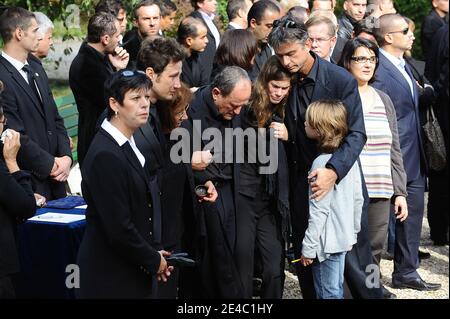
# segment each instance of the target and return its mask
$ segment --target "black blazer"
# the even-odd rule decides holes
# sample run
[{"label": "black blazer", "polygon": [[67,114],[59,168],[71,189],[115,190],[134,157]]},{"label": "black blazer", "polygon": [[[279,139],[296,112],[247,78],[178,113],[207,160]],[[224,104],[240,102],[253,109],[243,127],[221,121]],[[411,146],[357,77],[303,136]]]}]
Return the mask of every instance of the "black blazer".
[{"label": "black blazer", "polygon": [[198,55],[200,55],[200,59],[202,62],[204,66],[205,71],[204,71],[208,79],[210,78],[213,66],[214,58],[217,49],[217,45],[214,37],[211,31],[202,16],[200,12],[196,10],[191,13],[190,16],[202,20],[207,28],[207,35],[208,41],[209,41],[205,50]]},{"label": "black blazer", "polygon": [[54,164],[54,157],[68,156],[72,158],[68,135],[63,120],[58,113],[48,81],[48,77],[39,61],[35,58],[28,58],[29,66],[35,75],[36,81],[42,100],[42,105],[31,88],[14,66],[0,55],[0,81],[4,83],[5,89],[2,95],[5,102],[4,111],[8,121],[8,127],[21,133],[21,148],[18,155],[18,162],[20,167],[31,172],[33,188],[35,192],[44,196],[49,200],[66,196],[64,183],[53,181],[49,176]]},{"label": "black blazer", "polygon": [[191,56],[183,60],[182,65],[182,70],[181,79],[189,88],[196,87],[200,87],[210,84],[210,79],[207,75],[207,71],[205,67],[204,63],[199,52],[192,52]]},{"label": "black blazer", "polygon": [[340,37],[336,37],[336,43],[331,56],[331,60],[334,64],[338,64],[340,61],[344,47],[347,41],[346,39]]},{"label": "black blazer", "polygon": [[[127,32],[124,37],[123,42],[123,48],[128,52],[130,57],[129,61],[128,68],[134,68],[136,65],[139,51],[141,47],[141,44],[143,40],[139,34],[138,30],[135,26],[134,28]],[[162,36],[161,33],[160,36]]]},{"label": "black blazer", "polygon": [[128,142],[121,146],[104,130],[100,129],[93,141],[82,169],[82,190],[88,206],[86,213],[87,226],[78,255],[78,264],[82,273],[80,287],[77,296],[81,298],[145,298],[151,296],[153,277],[159,268],[160,256],[158,252],[154,247],[154,232],[152,204],[148,179],[145,172]]},{"label": "black blazer", "polygon": [[105,110],[107,103],[104,94],[104,83],[114,71],[107,57],[90,46],[85,42],[83,42],[77,55],[71,65],[69,73],[69,83],[77,104],[77,108],[79,113],[78,128],[78,141],[77,148],[78,162],[82,165],[90,144],[96,133],[96,123],[101,114]]},{"label": "black blazer", "polygon": [[3,158],[3,145],[0,141],[0,278],[10,274],[18,273],[20,269],[19,265],[18,250],[16,239],[17,234],[17,223],[34,215],[36,209],[34,196],[32,188],[30,175],[26,172],[20,171],[10,175]]},{"label": "black blazer", "polygon": [[[318,66],[318,72],[313,91],[311,102],[323,99],[335,99],[343,102],[348,112],[348,123],[349,131],[342,146],[336,151],[328,162],[336,171],[338,175],[338,181],[344,177],[358,158],[361,151],[366,141],[365,129],[361,101],[358,90],[356,81],[346,70],[320,58],[312,52],[317,60]],[[301,110],[300,113],[295,109],[298,104],[297,101],[298,83],[294,83],[287,105],[285,121],[289,134],[289,138],[287,150],[290,169],[291,185],[296,185],[299,177],[303,178],[310,168],[314,159],[319,155],[315,141],[309,139],[306,135],[304,124],[305,119],[304,116],[306,110]]]}]

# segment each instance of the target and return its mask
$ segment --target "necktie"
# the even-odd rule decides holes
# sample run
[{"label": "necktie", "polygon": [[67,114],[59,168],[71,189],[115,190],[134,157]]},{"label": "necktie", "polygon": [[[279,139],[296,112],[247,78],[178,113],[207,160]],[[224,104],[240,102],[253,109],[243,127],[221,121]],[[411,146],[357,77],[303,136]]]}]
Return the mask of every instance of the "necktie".
[{"label": "necktie", "polygon": [[24,65],[22,69],[22,70],[26,72],[27,74],[28,83],[31,89],[39,102],[42,103],[42,102],[41,98],[37,89],[37,85],[32,71],[29,65]]},{"label": "necktie", "polygon": [[[416,81],[414,77],[410,68],[407,63],[404,63],[404,68],[411,80],[414,88],[415,84],[416,86]],[[414,98],[414,93],[413,93],[412,94]],[[414,89],[413,91],[414,92]]]}]

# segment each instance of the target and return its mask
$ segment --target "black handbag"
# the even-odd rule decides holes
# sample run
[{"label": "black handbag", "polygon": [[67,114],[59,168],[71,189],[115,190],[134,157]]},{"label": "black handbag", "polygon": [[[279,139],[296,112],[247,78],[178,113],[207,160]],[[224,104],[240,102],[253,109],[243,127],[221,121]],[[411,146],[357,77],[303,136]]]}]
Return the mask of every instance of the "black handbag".
[{"label": "black handbag", "polygon": [[441,129],[437,119],[435,116],[432,105],[427,109],[427,118],[426,122],[423,126],[424,134],[425,138],[424,142],[425,146],[425,150],[430,169],[435,171],[439,171],[444,169],[446,164],[446,150],[445,146],[444,137]]}]

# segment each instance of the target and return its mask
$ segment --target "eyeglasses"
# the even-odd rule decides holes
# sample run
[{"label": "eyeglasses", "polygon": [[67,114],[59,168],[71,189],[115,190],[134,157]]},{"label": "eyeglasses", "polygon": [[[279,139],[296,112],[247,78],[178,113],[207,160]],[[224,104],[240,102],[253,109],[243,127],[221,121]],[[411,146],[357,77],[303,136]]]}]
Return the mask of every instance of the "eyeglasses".
[{"label": "eyeglasses", "polygon": [[311,38],[310,36],[309,40],[310,38],[311,43],[318,42],[316,43],[321,44],[327,41],[328,41],[334,37],[324,38]]},{"label": "eyeglasses", "polygon": [[388,32],[388,34],[397,33],[402,33],[403,35],[407,35],[409,31],[409,27],[406,27],[405,29],[398,31],[394,31]]},{"label": "eyeglasses", "polygon": [[187,112],[190,106],[190,104],[187,104],[184,110],[182,111],[177,113],[176,116],[177,119],[182,119],[185,114],[187,114]]},{"label": "eyeglasses", "polygon": [[353,56],[352,55],[351,60],[358,64],[364,64],[368,62],[372,63],[370,64],[375,64],[378,62],[378,58],[375,56],[368,57],[360,56]]}]

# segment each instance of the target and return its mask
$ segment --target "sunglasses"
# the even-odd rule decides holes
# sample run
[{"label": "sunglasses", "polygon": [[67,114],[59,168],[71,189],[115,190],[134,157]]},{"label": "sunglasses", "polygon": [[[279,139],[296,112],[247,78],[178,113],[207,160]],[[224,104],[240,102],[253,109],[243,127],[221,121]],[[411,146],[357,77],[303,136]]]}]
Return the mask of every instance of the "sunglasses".
[{"label": "sunglasses", "polygon": [[288,18],[284,20],[274,20],[273,25],[274,28],[290,28],[294,29],[296,28],[300,28],[299,24],[298,24],[293,20],[289,18]]},{"label": "sunglasses", "polygon": [[406,27],[405,29],[398,31],[387,32],[389,33],[387,34],[398,33],[402,33],[403,35],[407,35],[409,31],[409,27]]},{"label": "sunglasses", "polygon": [[127,70],[125,70],[120,73],[121,77],[132,77],[138,75],[145,75],[145,72],[139,70],[135,71]]}]

